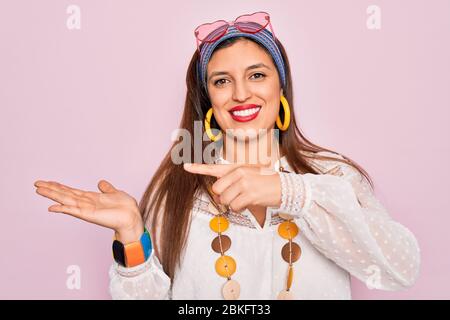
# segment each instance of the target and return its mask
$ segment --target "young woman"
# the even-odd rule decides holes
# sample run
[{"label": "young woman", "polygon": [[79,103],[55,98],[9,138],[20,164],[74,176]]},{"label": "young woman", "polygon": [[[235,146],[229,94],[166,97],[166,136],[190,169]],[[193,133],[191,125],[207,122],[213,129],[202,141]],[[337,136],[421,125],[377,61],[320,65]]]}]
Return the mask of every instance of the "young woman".
[{"label": "young woman", "polygon": [[[110,294],[115,299],[351,299],[350,274],[372,287],[385,290],[398,290],[412,286],[418,277],[420,261],[419,247],[413,233],[393,219],[374,195],[370,178],[364,170],[348,157],[313,144],[304,137],[298,128],[293,109],[293,91],[288,57],[283,46],[275,36],[268,13],[258,12],[253,14],[241,16],[231,23],[223,21],[202,25],[195,30],[198,47],[191,60],[187,73],[187,96],[180,126],[193,136],[197,120],[205,124],[203,129],[208,141],[200,140],[201,154],[212,144],[217,147],[212,162],[202,158],[195,163],[182,165],[174,161],[174,151],[179,145],[178,140],[162,162],[147,188],[139,204],[132,197],[102,179],[97,186],[102,193],[88,192],[54,182],[36,181],[37,193],[59,203],[50,207],[49,211],[65,213],[114,230],[116,239],[113,246],[115,260],[110,269]],[[267,156],[253,161],[256,150],[262,151]],[[252,130],[263,134],[245,135]],[[244,161],[235,160],[243,153]],[[187,145],[192,148],[198,142],[192,142]]]}]

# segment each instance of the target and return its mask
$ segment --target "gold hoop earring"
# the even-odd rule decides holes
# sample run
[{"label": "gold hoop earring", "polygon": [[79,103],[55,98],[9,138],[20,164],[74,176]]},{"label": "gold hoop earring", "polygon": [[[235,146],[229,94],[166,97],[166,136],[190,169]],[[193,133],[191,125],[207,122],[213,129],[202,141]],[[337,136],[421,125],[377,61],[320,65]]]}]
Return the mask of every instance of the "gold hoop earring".
[{"label": "gold hoop earring", "polygon": [[221,139],[222,135],[221,131],[218,135],[214,135],[211,130],[210,124],[211,122],[211,118],[213,114],[213,108],[211,107],[206,114],[204,122],[205,130],[209,138],[214,142]]},{"label": "gold hoop earring", "polygon": [[285,114],[284,119],[284,123],[282,123],[279,115],[277,116],[276,123],[278,127],[281,131],[285,131],[288,129],[290,122],[290,109],[289,104],[286,98],[282,95],[281,94],[280,100],[283,107],[284,113]]}]

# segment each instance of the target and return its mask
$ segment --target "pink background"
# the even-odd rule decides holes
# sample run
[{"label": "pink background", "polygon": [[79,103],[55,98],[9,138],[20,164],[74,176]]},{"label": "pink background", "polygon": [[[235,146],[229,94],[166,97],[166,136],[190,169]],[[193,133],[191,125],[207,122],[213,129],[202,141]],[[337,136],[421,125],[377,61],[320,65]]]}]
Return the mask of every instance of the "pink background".
[{"label": "pink background", "polygon": [[[421,276],[414,287],[402,292],[370,291],[363,283],[353,280],[355,299],[450,299],[449,216],[450,200],[448,182],[450,175],[449,125],[450,87],[450,0],[424,1],[366,1],[362,0],[318,1],[108,1],[79,0],[5,1],[0,2],[0,171],[1,252],[0,257],[0,298],[108,299],[108,269],[111,263],[111,231],[62,214],[48,213],[47,208],[54,202],[36,195],[33,183],[37,179],[54,180],[82,189],[97,191],[97,181],[105,179],[139,199],[156,168],[171,143],[170,134],[178,126],[185,96],[185,73],[191,56],[196,48],[192,30],[199,24],[219,19],[231,20],[241,14],[264,10],[270,13],[276,34],[285,45],[292,65],[296,114],[302,129],[313,142],[348,155],[366,168],[376,183],[376,193],[394,218],[412,230],[418,239],[422,253]],[[81,30],[68,30],[66,9],[71,3],[81,7]],[[368,30],[366,8],[373,3],[381,8],[381,30]],[[81,267],[81,290],[71,290],[66,287],[67,269],[71,264]]]}]

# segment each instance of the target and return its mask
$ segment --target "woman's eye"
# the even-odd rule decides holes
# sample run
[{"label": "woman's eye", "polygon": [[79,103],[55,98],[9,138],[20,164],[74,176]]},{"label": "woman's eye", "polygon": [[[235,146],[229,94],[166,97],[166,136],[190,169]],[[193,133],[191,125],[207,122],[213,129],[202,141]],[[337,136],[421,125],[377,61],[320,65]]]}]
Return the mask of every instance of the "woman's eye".
[{"label": "woman's eye", "polygon": [[[223,79],[219,79],[215,81],[214,80],[214,85],[217,86],[218,86],[222,85],[226,83],[227,79],[221,78]],[[265,78],[266,77],[265,74],[261,73],[256,73],[251,76],[251,77],[255,77],[255,79]]]},{"label": "woman's eye", "polygon": [[215,86],[220,85],[225,83],[220,81],[226,81],[226,79],[218,79],[220,80],[216,80],[214,83]]},{"label": "woman's eye", "polygon": [[255,77],[258,79],[259,78],[263,78],[266,76],[262,73],[256,73],[251,76],[254,76],[259,75],[262,77]]}]

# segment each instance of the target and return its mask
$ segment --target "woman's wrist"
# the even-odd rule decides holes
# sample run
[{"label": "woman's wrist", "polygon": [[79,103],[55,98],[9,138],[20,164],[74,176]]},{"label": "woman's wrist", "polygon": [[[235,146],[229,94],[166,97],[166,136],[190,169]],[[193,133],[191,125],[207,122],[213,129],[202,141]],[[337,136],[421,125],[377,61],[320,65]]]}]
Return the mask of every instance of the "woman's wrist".
[{"label": "woman's wrist", "polygon": [[144,226],[142,222],[139,222],[131,227],[123,229],[118,230],[115,232],[115,236],[117,240],[124,244],[127,244],[140,241],[140,239],[144,231]]}]

